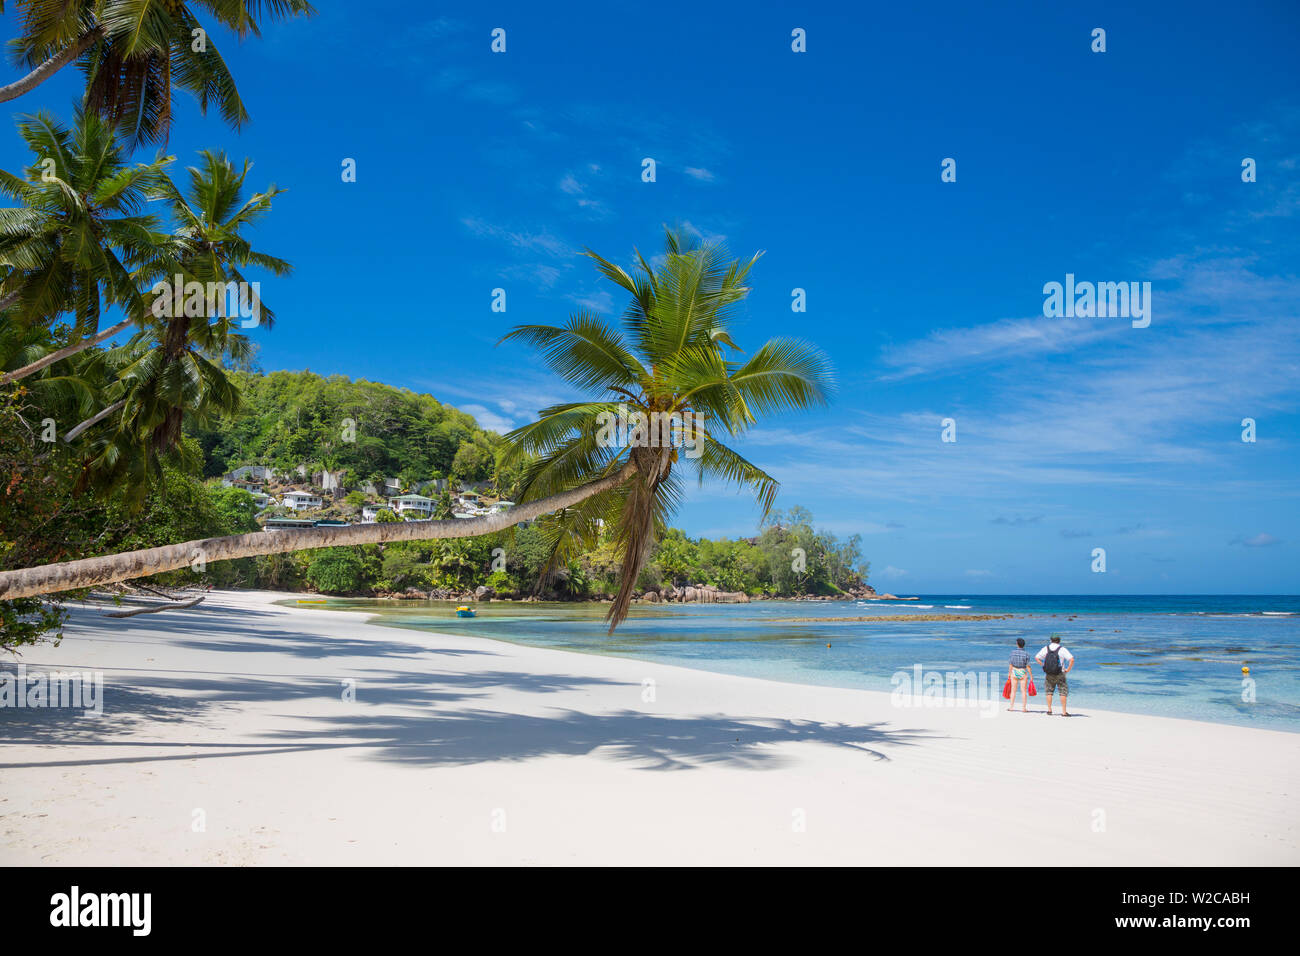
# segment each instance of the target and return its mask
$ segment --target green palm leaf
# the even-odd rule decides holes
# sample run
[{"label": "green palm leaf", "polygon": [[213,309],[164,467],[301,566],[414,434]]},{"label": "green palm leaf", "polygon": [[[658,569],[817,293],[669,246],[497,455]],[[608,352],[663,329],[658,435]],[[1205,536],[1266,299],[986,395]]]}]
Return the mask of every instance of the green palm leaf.
[{"label": "green palm leaf", "polygon": [[[541,520],[549,547],[549,572],[608,528],[620,556],[620,588],[607,616],[611,631],[627,616],[635,583],[652,545],[663,535],[682,498],[682,474],[693,467],[700,481],[715,480],[751,490],[766,515],[780,486],[773,477],[716,439],[714,434],[740,435],[763,416],[825,404],[833,386],[829,363],[817,349],[793,339],[772,339],[743,361],[730,361],[723,350],[742,355],[728,328],[733,312],[748,294],[747,278],[758,257],[734,261],[719,243],[704,242],[684,231],[667,229],[662,263],[654,269],[639,252],[630,271],[587,250],[598,271],[630,297],[621,317],[622,331],[593,313],[578,313],[561,326],[529,325],[516,327],[505,338],[533,346],[551,370],[591,398],[542,409],[536,421],[508,433],[502,462],[525,461],[520,500],[531,501],[614,474],[630,462],[636,466],[629,480]],[[698,456],[679,446],[636,442],[631,448],[609,440],[609,415],[678,415],[690,421],[701,444]]]}]

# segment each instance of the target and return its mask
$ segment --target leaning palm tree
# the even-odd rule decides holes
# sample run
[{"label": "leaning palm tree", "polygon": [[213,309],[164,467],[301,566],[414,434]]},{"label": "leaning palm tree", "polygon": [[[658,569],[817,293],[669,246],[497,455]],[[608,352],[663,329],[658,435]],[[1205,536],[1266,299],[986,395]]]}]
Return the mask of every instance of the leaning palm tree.
[{"label": "leaning palm tree", "polygon": [[[554,531],[573,540],[593,532],[598,518],[611,522],[623,553],[621,591],[609,617],[613,628],[625,615],[638,569],[681,491],[681,469],[694,467],[701,479],[715,477],[752,488],[766,508],[778,488],[774,479],[716,439],[741,433],[761,415],[823,402],[831,386],[827,361],[812,347],[791,339],[772,339],[744,361],[730,361],[721,349],[735,349],[728,331],[729,312],[748,294],[744,282],[752,263],[729,262],[719,246],[699,244],[670,231],[664,264],[656,271],[641,257],[632,274],[590,253],[603,273],[632,295],[621,335],[592,315],[577,315],[562,326],[522,326],[510,335],[539,345],[548,364],[573,384],[601,392],[593,401],[545,409],[539,422],[510,435],[511,456],[538,455],[537,461],[525,466],[524,499],[512,509],[478,518],[395,522],[216,537],[143,550],[0,572],[0,600],[11,600],[125,580],[188,566],[197,558],[211,562],[324,547],[472,537],[500,531],[542,517]],[[699,457],[687,457],[682,449],[603,441],[600,413],[618,410],[620,402],[639,411],[703,414]]]},{"label": "leaning palm tree", "polygon": [[600,271],[631,296],[619,329],[590,313],[576,313],[563,325],[521,325],[505,336],[535,346],[548,366],[575,388],[593,393],[589,400],[543,408],[538,421],[508,433],[503,465],[526,459],[520,500],[528,501],[621,472],[629,463],[635,467],[631,479],[545,519],[552,550],[549,570],[581,548],[594,545],[603,527],[611,529],[620,560],[619,588],[607,616],[611,632],[627,615],[636,582],[653,543],[661,537],[682,495],[682,473],[693,471],[701,484],[712,478],[751,489],[766,515],[779,485],[776,480],[721,441],[742,434],[761,416],[825,402],[830,386],[830,368],[820,352],[797,339],[773,338],[744,360],[723,352],[740,353],[729,333],[730,313],[748,295],[747,277],[758,255],[745,262],[730,259],[720,243],[701,243],[685,232],[668,230],[662,264],[653,269],[640,254],[631,273],[588,250]]},{"label": "leaning palm tree", "polygon": [[[67,345],[0,376],[0,385],[14,381],[112,337],[141,321],[148,312],[133,272],[167,251],[171,239],[158,232],[159,220],[141,210],[162,183],[171,157],[159,157],[148,163],[132,163],[110,126],[97,116],[79,111],[70,129],[46,112],[22,118],[18,130],[36,159],[23,178],[0,169],[0,192],[21,203],[19,207],[0,208],[0,266],[8,269],[0,283],[0,306],[10,322],[50,327],[63,315],[70,315],[73,335]],[[99,329],[106,308],[118,307],[127,316],[104,330]]]},{"label": "leaning palm tree", "polygon": [[0,103],[23,95],[75,60],[86,75],[85,106],[125,131],[133,144],[165,141],[171,124],[173,85],[191,91],[198,99],[202,113],[214,105],[225,121],[237,130],[249,117],[231,74],[206,29],[193,12],[200,8],[242,40],[250,34],[260,36],[260,22],[315,14],[308,0],[81,0],[17,0],[21,14],[21,34],[12,43],[13,50],[32,72],[0,89]]}]

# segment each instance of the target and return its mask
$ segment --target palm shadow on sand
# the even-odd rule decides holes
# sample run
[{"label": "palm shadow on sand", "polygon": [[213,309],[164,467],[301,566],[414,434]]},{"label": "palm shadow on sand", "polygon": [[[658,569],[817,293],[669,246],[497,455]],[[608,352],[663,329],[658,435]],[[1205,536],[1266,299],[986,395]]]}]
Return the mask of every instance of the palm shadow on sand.
[{"label": "palm shadow on sand", "polygon": [[[506,713],[477,706],[494,689],[541,695],[600,687],[624,687],[631,706],[640,701],[640,683],[556,672],[533,673],[504,669],[449,671],[449,655],[504,656],[492,650],[428,648],[414,635],[409,642],[339,638],[285,629],[283,619],[273,628],[261,629],[242,612],[216,610],[203,626],[217,630],[211,639],[169,620],[132,621],[145,643],[203,649],[219,655],[276,652],[311,661],[310,674],[222,671],[220,656],[205,670],[174,670],[148,665],[143,652],[139,668],[114,668],[105,677],[103,718],[81,718],[79,710],[0,709],[0,739],[9,744],[74,745],[65,759],[6,762],[0,746],[0,769],[32,766],[140,763],[332,749],[353,750],[359,758],[413,766],[437,767],[587,754],[640,769],[683,770],[714,764],[751,769],[777,769],[791,760],[786,744],[816,744],[851,749],[876,762],[889,760],[883,746],[911,746],[935,736],[878,723],[856,724],[718,714],[670,716],[627,707],[595,714],[564,707],[527,707],[532,713]],[[258,734],[221,737],[225,709],[249,703],[289,719]],[[120,622],[85,613],[77,615],[76,636],[110,639]],[[159,724],[187,724],[200,731],[191,741],[159,740],[150,728]],[[330,701],[324,710],[278,712],[274,707],[309,700]],[[41,652],[42,661],[28,670],[74,668],[74,663],[56,663],[58,654]],[[356,701],[342,700],[343,678],[355,680]],[[376,656],[391,668],[371,668]],[[334,666],[322,674],[321,661]]]}]

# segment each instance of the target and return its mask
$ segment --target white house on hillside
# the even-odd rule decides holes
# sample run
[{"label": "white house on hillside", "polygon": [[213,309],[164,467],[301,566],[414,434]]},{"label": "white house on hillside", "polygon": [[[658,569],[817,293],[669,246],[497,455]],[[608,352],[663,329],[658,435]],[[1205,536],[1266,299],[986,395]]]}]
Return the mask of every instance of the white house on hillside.
[{"label": "white house on hillside", "polygon": [[316,509],[322,507],[323,501],[320,496],[308,492],[296,491],[289,491],[282,496],[282,504],[287,508],[294,511]]},{"label": "white house on hillside", "polygon": [[399,515],[403,515],[408,512],[415,512],[418,517],[428,518],[432,513],[435,503],[431,498],[416,494],[409,494],[389,499],[389,508]]},{"label": "white house on hillside", "polygon": [[361,516],[361,524],[376,523],[378,513],[383,510],[389,510],[387,505],[383,504],[368,504],[362,507]]}]

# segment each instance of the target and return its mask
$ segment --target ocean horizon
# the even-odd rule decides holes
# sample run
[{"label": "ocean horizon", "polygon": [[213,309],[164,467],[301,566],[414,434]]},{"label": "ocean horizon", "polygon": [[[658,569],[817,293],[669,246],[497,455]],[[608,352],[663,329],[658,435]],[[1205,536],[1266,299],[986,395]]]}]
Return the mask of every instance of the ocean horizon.
[{"label": "ocean horizon", "polygon": [[[605,635],[603,603],[490,602],[477,605],[476,619],[457,619],[450,602],[398,602],[368,599],[329,599],[328,608],[373,611],[377,624],[477,636],[526,645],[630,658],[729,674],[805,684],[892,692],[898,688],[897,674],[924,671],[1005,674],[1008,656],[1019,636],[1033,655],[1055,631],[1078,658],[1069,679],[1071,710],[1086,715],[1089,708],[1300,732],[1300,595],[985,595],[970,593],[916,596],[916,601],[758,601],[747,604],[639,604],[613,637]],[[938,615],[1011,615],[970,621],[874,620],[870,619]],[[1242,667],[1250,668],[1248,686]]]}]

